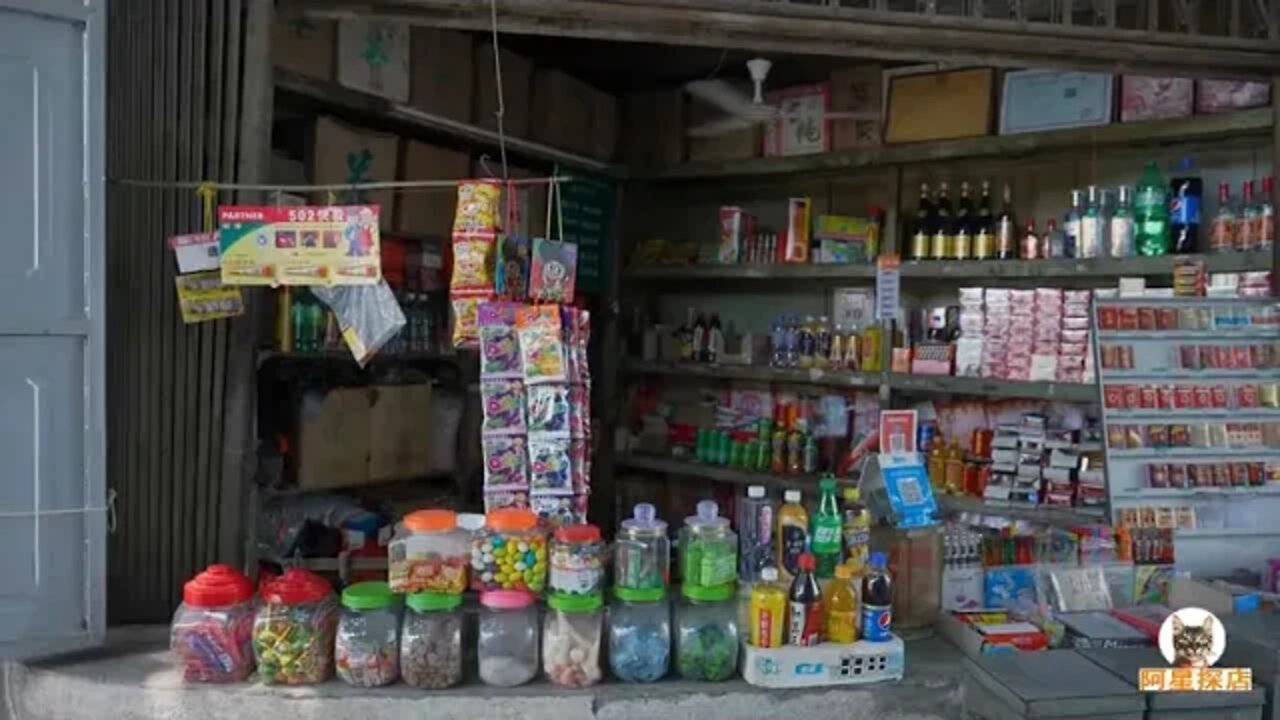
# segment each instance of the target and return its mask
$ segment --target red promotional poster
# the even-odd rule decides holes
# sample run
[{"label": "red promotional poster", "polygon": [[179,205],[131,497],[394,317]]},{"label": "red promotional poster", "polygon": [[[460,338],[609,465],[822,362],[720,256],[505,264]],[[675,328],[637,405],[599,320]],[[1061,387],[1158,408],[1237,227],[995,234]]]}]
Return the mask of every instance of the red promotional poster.
[{"label": "red promotional poster", "polygon": [[224,283],[242,285],[357,285],[376,284],[381,278],[379,207],[375,205],[354,206],[221,206],[218,211],[222,279]]},{"label": "red promotional poster", "polygon": [[880,412],[879,425],[880,447],[881,453],[896,455],[913,453],[917,451],[916,441],[917,437],[918,417],[916,410],[889,410]]}]

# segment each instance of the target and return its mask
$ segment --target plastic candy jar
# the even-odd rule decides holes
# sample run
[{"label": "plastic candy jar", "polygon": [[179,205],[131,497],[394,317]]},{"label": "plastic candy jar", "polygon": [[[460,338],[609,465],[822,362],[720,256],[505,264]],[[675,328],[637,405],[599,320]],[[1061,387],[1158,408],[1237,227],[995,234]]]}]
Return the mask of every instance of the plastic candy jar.
[{"label": "plastic candy jar", "polygon": [[738,543],[736,534],[731,530],[729,519],[718,515],[718,505],[712,500],[702,500],[697,505],[697,514],[686,519],[680,534],[680,552],[682,580],[683,587],[712,588],[734,583],[737,577]]},{"label": "plastic candy jar", "polygon": [[577,524],[559,527],[555,532],[550,543],[550,569],[549,588],[554,593],[577,595],[602,595],[604,582],[603,557],[605,548],[599,527],[589,524]]},{"label": "plastic candy jar", "polygon": [[486,684],[505,687],[517,686],[531,681],[538,674],[538,610],[532,594],[523,591],[499,590],[484,592],[480,598],[481,606],[477,650],[480,679]]},{"label": "plastic candy jar", "polygon": [[608,621],[610,667],[615,677],[624,682],[654,682],[664,677],[669,670],[671,637],[670,607],[662,590],[633,590],[615,587],[615,600],[609,608]]},{"label": "plastic candy jar", "polygon": [[359,687],[377,687],[393,683],[399,676],[399,615],[398,598],[385,582],[371,581],[349,585],[341,595],[342,611],[338,626],[334,648],[335,666],[338,677],[349,684]]},{"label": "plastic candy jar", "polygon": [[457,514],[449,510],[429,509],[416,511],[405,516],[401,525],[388,548],[389,583],[392,590],[398,593],[428,592],[461,593],[466,589],[469,560],[467,534],[457,526]]},{"label": "plastic candy jar", "polygon": [[677,669],[681,677],[689,680],[720,681],[732,678],[736,674],[739,645],[739,633],[734,585],[732,583],[715,587],[687,586],[682,587],[683,600],[676,608],[676,632],[675,649]]},{"label": "plastic candy jar", "polygon": [[476,591],[515,590],[541,592],[545,584],[547,575],[547,559],[546,536],[538,525],[537,516],[527,509],[505,508],[492,511],[486,515],[485,527],[473,535],[471,545],[472,587]]},{"label": "plastic candy jar", "polygon": [[603,614],[603,599],[601,594],[587,595],[553,594],[548,599],[549,612],[544,622],[542,641],[543,670],[553,684],[569,687],[584,687],[599,682],[603,676],[600,660]]},{"label": "plastic candy jar", "polygon": [[176,611],[171,624],[170,645],[174,659],[182,670],[184,681],[218,683],[244,681],[254,668],[252,641],[255,607],[253,601],[254,589],[252,581],[246,576],[227,565],[213,565],[184,584],[183,601]]},{"label": "plastic candy jar", "polygon": [[319,683],[327,680],[331,669],[338,610],[329,582],[310,572],[299,568],[291,568],[281,576],[264,584],[261,590],[262,604],[256,614],[253,631],[253,648],[260,675],[264,683],[293,685]]},{"label": "plastic candy jar", "polygon": [[462,629],[463,623],[462,596],[437,593],[416,593],[406,597],[406,609],[401,636],[401,673],[406,685],[425,689],[437,689],[450,687],[459,683],[463,676]]},{"label": "plastic candy jar", "polygon": [[654,506],[646,502],[633,506],[633,517],[622,522],[614,544],[614,587],[632,590],[665,590],[669,579],[670,543],[667,534],[667,523],[657,518]]}]

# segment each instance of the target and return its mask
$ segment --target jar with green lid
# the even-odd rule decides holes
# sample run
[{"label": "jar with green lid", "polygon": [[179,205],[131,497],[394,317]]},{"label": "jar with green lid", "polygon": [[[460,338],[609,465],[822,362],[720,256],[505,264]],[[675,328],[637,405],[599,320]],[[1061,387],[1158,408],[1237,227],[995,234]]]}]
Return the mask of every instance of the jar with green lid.
[{"label": "jar with green lid", "polygon": [[392,592],[388,583],[379,581],[357,583],[349,586],[341,594],[342,613],[339,620],[334,646],[334,656],[337,676],[349,684],[359,687],[376,687],[393,683],[399,676],[399,597]]},{"label": "jar with green lid", "polygon": [[702,681],[724,681],[736,676],[739,647],[739,634],[734,583],[714,587],[686,586],[682,588],[682,599],[676,609],[676,627],[675,650],[677,671],[683,679]]},{"label": "jar with green lid", "polygon": [[554,593],[547,599],[548,612],[543,625],[542,646],[543,669],[551,683],[566,687],[584,687],[598,683],[603,675],[600,662],[603,618],[603,599],[601,594],[581,595]]},{"label": "jar with green lid", "polygon": [[633,590],[615,587],[615,599],[608,612],[609,663],[612,673],[619,681],[644,683],[655,682],[663,678],[669,671],[671,640],[670,606],[663,590]]},{"label": "jar with green lid", "polygon": [[730,527],[730,519],[718,515],[718,506],[713,500],[702,500],[697,505],[697,514],[686,519],[680,535],[680,566],[683,587],[714,588],[735,582],[737,577],[738,547],[737,537]]},{"label": "jar with green lid", "polygon": [[457,685],[463,679],[463,655],[462,638],[464,613],[462,607],[462,596],[453,594],[422,592],[408,595],[405,600],[406,608],[400,639],[400,667],[404,682],[413,687],[425,689],[441,689]]},{"label": "jar with green lid", "polygon": [[614,583],[616,588],[641,591],[665,591],[669,580],[670,548],[667,523],[657,518],[655,507],[647,502],[634,505],[632,517],[623,521],[614,543]]}]

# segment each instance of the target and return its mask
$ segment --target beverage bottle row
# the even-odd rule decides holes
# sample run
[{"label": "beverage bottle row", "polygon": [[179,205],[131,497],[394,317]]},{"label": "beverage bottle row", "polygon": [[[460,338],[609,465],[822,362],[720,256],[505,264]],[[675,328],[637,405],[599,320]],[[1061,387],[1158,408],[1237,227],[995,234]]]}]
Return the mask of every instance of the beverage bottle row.
[{"label": "beverage bottle row", "polygon": [[758,432],[750,433],[713,429],[698,429],[695,441],[695,458],[700,462],[760,472],[787,474],[813,473],[818,471],[819,457],[817,438],[807,430],[807,421],[802,419],[789,424],[780,422],[776,426],[770,420],[760,420]]},{"label": "beverage bottle row", "polygon": [[1227,182],[1219,183],[1218,196],[1218,210],[1212,222],[1209,237],[1209,252],[1242,251],[1271,248],[1275,242],[1275,208],[1273,202],[1274,176],[1267,176],[1261,179],[1262,194],[1255,197],[1255,183],[1252,179],[1244,182],[1239,203],[1232,198],[1230,186]]},{"label": "beverage bottle row", "polygon": [[725,337],[718,314],[712,313],[709,319],[706,315],[696,312],[694,308],[689,308],[685,323],[673,332],[680,360],[688,362],[718,362],[725,352]]},{"label": "beverage bottle row", "polygon": [[827,317],[805,316],[802,322],[797,315],[778,315],[770,332],[770,366],[782,368],[814,368],[874,372],[881,370],[881,353],[882,331],[879,326],[869,326],[860,332],[852,328],[847,330],[839,324],[832,327]]}]

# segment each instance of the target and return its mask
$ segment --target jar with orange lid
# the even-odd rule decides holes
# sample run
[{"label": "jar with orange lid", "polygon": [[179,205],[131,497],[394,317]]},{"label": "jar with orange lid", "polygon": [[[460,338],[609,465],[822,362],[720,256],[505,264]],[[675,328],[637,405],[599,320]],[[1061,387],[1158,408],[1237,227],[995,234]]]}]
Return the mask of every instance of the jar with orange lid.
[{"label": "jar with orange lid", "polygon": [[467,533],[458,527],[456,512],[440,509],[417,510],[405,516],[388,548],[388,582],[393,592],[400,593],[431,592],[453,594],[463,593],[467,586],[467,572],[469,563]]},{"label": "jar with orange lid", "polygon": [[592,524],[563,525],[555,531],[550,542],[549,584],[551,592],[571,595],[592,596],[602,594],[604,589],[604,555],[605,547],[600,529]]},{"label": "jar with orange lid", "polygon": [[537,517],[530,509],[504,508],[487,512],[484,527],[472,535],[470,546],[471,586],[475,591],[516,590],[538,593],[544,589],[547,577],[547,536],[539,525]]}]

